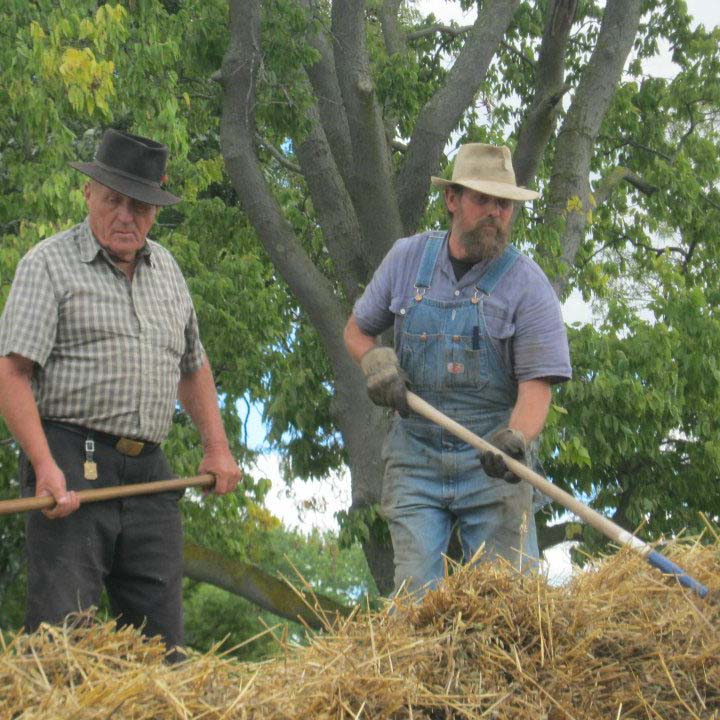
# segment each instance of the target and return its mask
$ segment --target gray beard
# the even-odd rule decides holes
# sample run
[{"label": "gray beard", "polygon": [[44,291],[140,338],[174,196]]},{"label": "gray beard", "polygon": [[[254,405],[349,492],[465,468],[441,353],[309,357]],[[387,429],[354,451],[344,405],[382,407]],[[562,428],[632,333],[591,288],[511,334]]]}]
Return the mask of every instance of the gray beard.
[{"label": "gray beard", "polygon": [[[464,260],[475,264],[483,260],[490,260],[500,256],[509,243],[509,232],[505,231],[493,220],[483,220],[473,228],[460,234],[458,240],[465,253]],[[497,232],[487,232],[488,225],[496,228]]]}]

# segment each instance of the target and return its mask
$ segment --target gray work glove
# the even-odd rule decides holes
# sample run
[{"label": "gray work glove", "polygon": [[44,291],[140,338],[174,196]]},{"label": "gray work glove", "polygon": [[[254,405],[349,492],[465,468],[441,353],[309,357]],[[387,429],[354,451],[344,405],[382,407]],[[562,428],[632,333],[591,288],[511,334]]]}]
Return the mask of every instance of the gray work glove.
[{"label": "gray work glove", "polygon": [[407,378],[399,363],[396,353],[389,347],[378,346],[370,350],[361,358],[360,365],[366,379],[368,394],[371,400],[377,405],[390,407],[396,410],[404,417],[409,414],[409,408],[407,403],[406,386]]},{"label": "gray work glove", "polygon": [[[494,446],[514,459],[526,464],[526,456],[527,446],[524,436],[520,431],[506,427],[495,432],[488,440]],[[521,478],[509,470],[505,462],[500,454],[492,451],[481,451],[479,454],[484,471],[489,476],[503,479],[507,482],[514,484],[520,482]]]}]

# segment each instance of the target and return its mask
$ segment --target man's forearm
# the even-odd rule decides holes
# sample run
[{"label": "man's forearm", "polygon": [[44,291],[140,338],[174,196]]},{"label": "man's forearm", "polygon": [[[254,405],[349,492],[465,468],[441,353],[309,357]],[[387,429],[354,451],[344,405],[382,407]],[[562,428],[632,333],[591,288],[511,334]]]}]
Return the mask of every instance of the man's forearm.
[{"label": "man's forearm", "polygon": [[53,460],[41,422],[36,402],[32,392],[31,381],[33,365],[32,361],[17,355],[0,357],[0,412],[13,436],[18,442],[35,469],[43,464]]},{"label": "man's forearm", "polygon": [[346,325],[344,333],[344,341],[348,352],[353,359],[358,363],[365,354],[370,350],[375,347],[377,343],[375,338],[367,334],[361,330],[356,321],[354,315],[351,315]]},{"label": "man's forearm", "polygon": [[522,432],[528,442],[536,438],[542,430],[546,421],[552,396],[550,384],[546,380],[539,379],[519,383],[517,400],[508,423],[509,427]]},{"label": "man's forearm", "polygon": [[203,446],[206,450],[212,448],[229,446],[219,409],[216,388],[209,363],[206,359],[204,364],[194,373],[182,376],[178,388],[178,396],[183,408],[187,411],[200,434]]}]

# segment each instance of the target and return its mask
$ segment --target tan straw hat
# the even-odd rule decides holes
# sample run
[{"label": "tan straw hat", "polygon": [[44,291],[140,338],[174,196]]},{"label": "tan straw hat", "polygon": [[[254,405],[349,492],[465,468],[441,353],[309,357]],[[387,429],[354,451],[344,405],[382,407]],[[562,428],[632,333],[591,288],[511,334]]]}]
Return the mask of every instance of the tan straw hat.
[{"label": "tan straw hat", "polygon": [[495,197],[521,201],[537,199],[540,193],[517,186],[509,147],[477,143],[468,143],[460,147],[456,157],[451,180],[431,176],[431,181],[434,186],[443,187],[458,185]]}]

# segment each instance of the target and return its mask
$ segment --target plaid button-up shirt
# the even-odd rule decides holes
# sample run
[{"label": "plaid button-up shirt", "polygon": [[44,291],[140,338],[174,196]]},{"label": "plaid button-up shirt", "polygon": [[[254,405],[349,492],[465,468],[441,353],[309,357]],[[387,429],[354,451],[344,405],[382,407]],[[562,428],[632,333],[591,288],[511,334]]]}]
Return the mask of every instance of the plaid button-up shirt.
[{"label": "plaid button-up shirt", "polygon": [[147,240],[131,282],[111,261],[105,250],[96,242],[87,221],[40,242],[21,259],[0,322],[0,356],[14,353],[36,362],[32,385],[41,418],[78,424],[109,433],[160,443],[166,437],[173,416],[180,376],[196,371],[204,363],[204,352],[199,336],[197,319],[187,285],[172,255],[157,243]]}]

